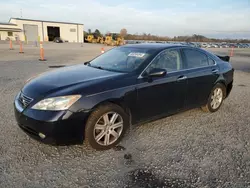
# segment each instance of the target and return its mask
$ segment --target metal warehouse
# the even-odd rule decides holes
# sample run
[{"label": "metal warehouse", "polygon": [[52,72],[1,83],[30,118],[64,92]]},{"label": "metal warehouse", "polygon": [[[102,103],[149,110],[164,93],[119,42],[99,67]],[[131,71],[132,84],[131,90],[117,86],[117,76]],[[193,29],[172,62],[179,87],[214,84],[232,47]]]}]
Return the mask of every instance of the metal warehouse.
[{"label": "metal warehouse", "polygon": [[0,40],[9,40],[7,39],[15,40],[28,41],[26,42],[37,41],[53,41],[55,37],[60,37],[62,40],[70,42],[76,42],[80,43],[84,41],[83,30],[83,24],[78,23],[62,22],[50,21],[38,20],[18,18],[10,18],[9,23],[0,23]]}]

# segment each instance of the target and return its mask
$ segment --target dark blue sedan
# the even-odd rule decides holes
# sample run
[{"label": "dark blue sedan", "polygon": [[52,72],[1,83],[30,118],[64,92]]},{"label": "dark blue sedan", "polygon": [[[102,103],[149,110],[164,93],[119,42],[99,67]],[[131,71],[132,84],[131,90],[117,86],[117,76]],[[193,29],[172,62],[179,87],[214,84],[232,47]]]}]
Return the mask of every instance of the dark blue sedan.
[{"label": "dark blue sedan", "polygon": [[32,137],[45,143],[62,145],[67,144],[77,144],[85,142],[94,148],[99,150],[108,149],[118,144],[128,127],[132,124],[156,119],[189,109],[199,107],[208,112],[214,112],[219,109],[223,101],[229,94],[233,85],[233,76],[234,70],[229,62],[229,57],[220,57],[203,50],[189,46],[164,44],[135,44],[115,48],[88,62],[78,65],[70,66],[44,73],[28,82],[17,95],[14,102],[15,116],[20,128]]}]

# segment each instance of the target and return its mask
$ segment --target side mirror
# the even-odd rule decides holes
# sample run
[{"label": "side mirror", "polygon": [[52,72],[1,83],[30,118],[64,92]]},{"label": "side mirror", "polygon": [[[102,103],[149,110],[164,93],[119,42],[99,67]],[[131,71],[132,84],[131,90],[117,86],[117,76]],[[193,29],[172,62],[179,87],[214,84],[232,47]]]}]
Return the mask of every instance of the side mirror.
[{"label": "side mirror", "polygon": [[149,78],[150,77],[162,77],[166,75],[167,73],[165,69],[156,68],[152,70],[148,73]]}]

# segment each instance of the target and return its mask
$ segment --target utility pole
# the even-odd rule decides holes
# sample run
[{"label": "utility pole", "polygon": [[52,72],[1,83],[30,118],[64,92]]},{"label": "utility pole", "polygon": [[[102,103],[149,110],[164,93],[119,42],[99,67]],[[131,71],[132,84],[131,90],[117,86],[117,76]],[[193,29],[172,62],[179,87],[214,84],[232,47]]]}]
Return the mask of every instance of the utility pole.
[{"label": "utility pole", "polygon": [[20,9],[21,19],[22,17],[22,9]]}]

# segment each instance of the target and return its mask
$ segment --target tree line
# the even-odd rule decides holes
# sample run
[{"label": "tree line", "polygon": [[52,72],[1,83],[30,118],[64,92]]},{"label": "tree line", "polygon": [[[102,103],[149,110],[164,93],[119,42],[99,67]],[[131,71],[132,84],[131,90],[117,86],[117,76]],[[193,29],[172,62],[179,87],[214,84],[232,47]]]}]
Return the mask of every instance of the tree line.
[{"label": "tree line", "polygon": [[219,42],[238,43],[250,43],[250,40],[248,39],[223,39],[209,38],[202,35],[193,34],[192,36],[176,36],[172,37],[162,36],[153,35],[144,33],[145,34],[127,34],[125,38],[127,40],[143,40],[162,41],[167,41],[186,42]]},{"label": "tree line", "polygon": [[[139,40],[158,41],[168,41],[187,42],[219,42],[238,43],[250,43],[250,40],[248,39],[223,39],[209,38],[202,35],[196,34],[194,34],[190,36],[175,36],[171,38],[172,37],[165,36],[161,36],[153,35],[145,33],[141,34],[135,33],[137,34],[128,34],[126,29],[124,28],[119,32],[120,36],[124,37],[125,40]],[[103,34],[97,29],[93,32],[89,29],[88,28],[88,32],[84,32],[84,35],[87,36],[88,34],[92,34],[98,36],[103,36],[111,34],[110,32],[105,32],[107,33]]]}]

